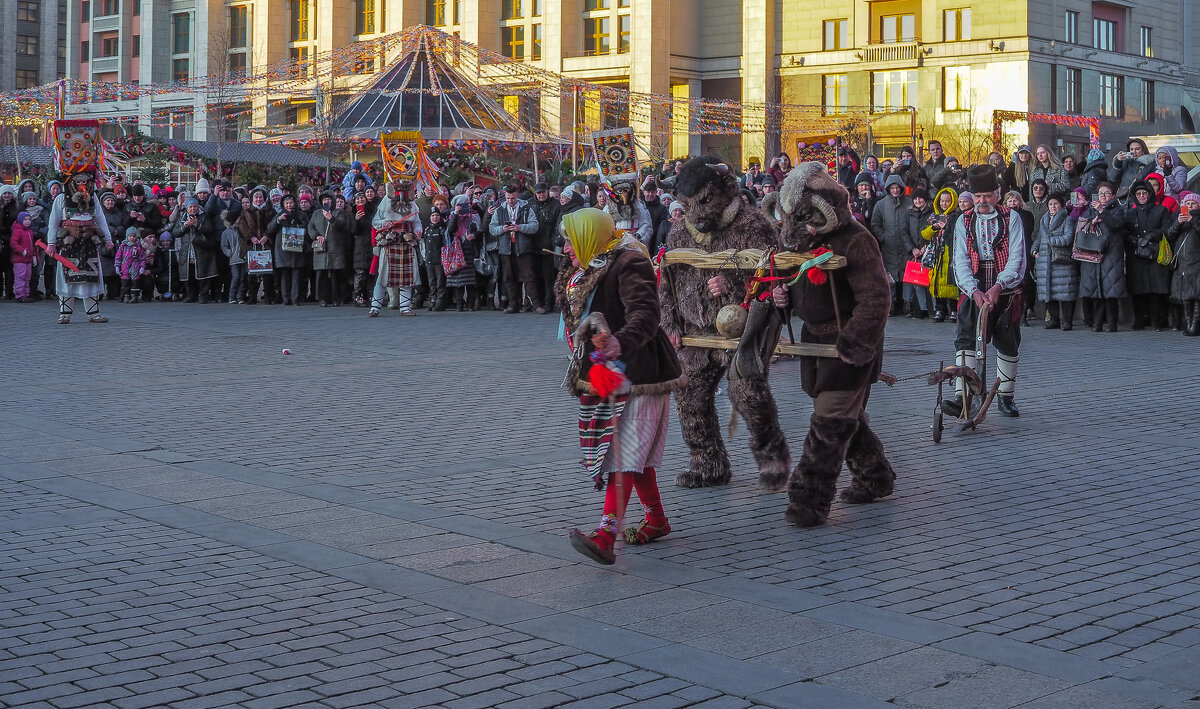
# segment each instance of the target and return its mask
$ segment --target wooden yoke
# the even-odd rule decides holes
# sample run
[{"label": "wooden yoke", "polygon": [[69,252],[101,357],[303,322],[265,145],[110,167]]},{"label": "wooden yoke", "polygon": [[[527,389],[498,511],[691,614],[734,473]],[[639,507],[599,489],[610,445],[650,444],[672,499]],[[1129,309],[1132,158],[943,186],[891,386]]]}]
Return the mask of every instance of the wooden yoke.
[{"label": "wooden yoke", "polygon": [[[660,266],[687,265],[698,269],[717,270],[725,268],[734,268],[742,270],[755,270],[761,266],[767,253],[759,249],[729,250],[710,252],[699,249],[682,248],[665,251]],[[836,347],[832,345],[805,343],[780,343],[774,348],[777,354],[837,358]],[[683,336],[681,342],[685,346],[733,351],[738,349],[739,340],[715,335]],[[797,269],[816,256],[813,252],[794,252],[784,251],[774,253],[774,266],[780,271],[789,271]],[[844,267],[846,262],[844,257],[836,255],[815,267],[824,270],[836,270]]]}]

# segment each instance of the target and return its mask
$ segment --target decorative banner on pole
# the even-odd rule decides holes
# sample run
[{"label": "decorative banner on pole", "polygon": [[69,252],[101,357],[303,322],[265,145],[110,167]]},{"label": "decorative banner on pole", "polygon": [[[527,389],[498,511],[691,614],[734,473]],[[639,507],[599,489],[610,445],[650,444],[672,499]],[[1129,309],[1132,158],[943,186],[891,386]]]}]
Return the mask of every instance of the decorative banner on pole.
[{"label": "decorative banner on pole", "polygon": [[1002,152],[1003,134],[1003,123],[1018,121],[1036,122],[1048,124],[1082,127],[1087,127],[1089,134],[1089,143],[1091,148],[1098,148],[1100,141],[1100,119],[1096,117],[1071,114],[1031,113],[1012,111],[994,110],[993,115],[993,148],[995,152]]},{"label": "decorative banner on pole", "polygon": [[797,156],[794,165],[798,165],[803,162],[815,161],[826,165],[827,171],[836,177],[837,136],[812,136],[806,141],[797,141]]},{"label": "decorative banner on pole", "polygon": [[634,132],[630,127],[610,130],[591,132],[594,151],[601,176],[608,182],[626,180],[636,181],[640,175],[636,155],[636,141]]},{"label": "decorative banner on pole", "polygon": [[435,176],[438,170],[425,152],[422,134],[418,131],[393,131],[380,133],[380,140],[383,165],[387,181],[408,181],[431,187],[435,190],[439,189]]},{"label": "decorative banner on pole", "polygon": [[94,120],[54,120],[52,126],[55,169],[67,176],[83,172],[96,172],[104,170],[104,145],[100,133],[99,121]]}]

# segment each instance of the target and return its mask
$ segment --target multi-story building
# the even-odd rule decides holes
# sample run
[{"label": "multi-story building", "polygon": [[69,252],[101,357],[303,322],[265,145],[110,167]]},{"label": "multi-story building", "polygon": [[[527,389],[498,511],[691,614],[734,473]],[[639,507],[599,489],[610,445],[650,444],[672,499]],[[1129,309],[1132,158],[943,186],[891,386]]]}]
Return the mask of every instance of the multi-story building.
[{"label": "multi-story building", "polygon": [[5,28],[0,34],[0,91],[27,89],[56,81],[64,76],[65,68],[67,33],[66,0],[6,0],[0,7],[0,27]]},{"label": "multi-story building", "polygon": [[[881,151],[936,138],[971,159],[990,150],[994,110],[1099,116],[1104,144],[1120,144],[1128,135],[1191,131],[1193,111],[1200,103],[1200,43],[1192,39],[1200,19],[1188,0],[1060,0],[976,3],[971,0],[741,0],[103,0],[69,0],[68,71],[81,79],[150,83],[309,58],[356,41],[380,37],[419,23],[432,25],[478,46],[567,77],[642,94],[741,101],[745,105],[739,135],[709,135],[690,129],[684,110],[630,110],[630,103],[585,95],[579,112],[583,126],[593,129],[631,124],[662,155],[684,155],[718,148],[742,160],[794,149],[795,141],[827,129],[831,119],[844,118],[844,130]],[[134,116],[145,127],[154,111],[175,110],[170,129],[176,137],[209,138],[215,129],[203,110],[211,97],[171,95],[87,106],[92,114]],[[304,96],[280,106],[261,96],[246,108],[230,99],[245,126],[304,122],[313,115],[313,101]],[[1004,127],[1009,144],[1033,142],[1080,149],[1088,139],[1084,126],[1012,123]],[[558,94],[542,97],[539,114],[543,128],[569,134],[573,112]],[[377,65],[339,85],[343,91],[368,82]],[[809,107],[779,114],[762,110],[765,103]]]}]

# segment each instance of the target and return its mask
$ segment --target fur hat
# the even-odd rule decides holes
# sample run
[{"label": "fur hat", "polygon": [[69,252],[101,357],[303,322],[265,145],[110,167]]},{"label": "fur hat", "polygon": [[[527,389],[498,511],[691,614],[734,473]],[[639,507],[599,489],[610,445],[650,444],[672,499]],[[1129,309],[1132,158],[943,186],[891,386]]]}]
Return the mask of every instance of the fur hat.
[{"label": "fur hat", "polygon": [[799,202],[805,190],[820,187],[830,187],[820,183],[827,182],[836,187],[840,187],[829,175],[823,162],[815,161],[808,161],[801,163],[790,171],[784,181],[779,193],[778,204],[781,210],[788,214],[792,213]]},{"label": "fur hat", "polygon": [[707,155],[694,158],[685,163],[677,176],[675,185],[677,194],[686,197],[695,197],[709,184],[722,185],[727,182],[732,183],[736,182],[728,165],[717,155]]},{"label": "fur hat", "polygon": [[990,165],[983,164],[973,166],[967,169],[966,174],[968,183],[969,191],[976,194],[983,193],[991,193],[1000,189],[1000,185],[997,178],[995,171]]},{"label": "fur hat", "polygon": [[146,195],[146,191],[144,185],[138,185],[136,184],[131,186],[129,193],[131,197],[135,197],[140,196],[144,197]]}]

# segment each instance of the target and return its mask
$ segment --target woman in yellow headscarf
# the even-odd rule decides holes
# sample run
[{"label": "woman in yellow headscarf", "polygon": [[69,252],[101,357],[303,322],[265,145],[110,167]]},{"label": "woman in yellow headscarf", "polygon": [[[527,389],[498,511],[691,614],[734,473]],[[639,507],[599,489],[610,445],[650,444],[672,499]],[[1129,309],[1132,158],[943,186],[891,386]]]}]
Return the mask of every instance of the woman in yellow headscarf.
[{"label": "woman in yellow headscarf", "polygon": [[564,331],[573,353],[567,380],[569,391],[580,400],[579,429],[585,464],[598,489],[608,488],[599,528],[589,534],[573,528],[569,535],[573,547],[602,565],[615,563],[614,547],[632,490],[636,490],[647,514],[639,526],[623,530],[627,544],[645,544],[672,531],[661,504],[655,469],[661,462],[670,413],[670,392],[682,387],[686,380],[673,348],[659,325],[659,306],[655,273],[643,246],[635,239],[615,230],[612,217],[600,210],[586,207],[563,217],[560,229],[566,240],[563,253],[570,261],[556,279],[556,295],[564,320]]}]

